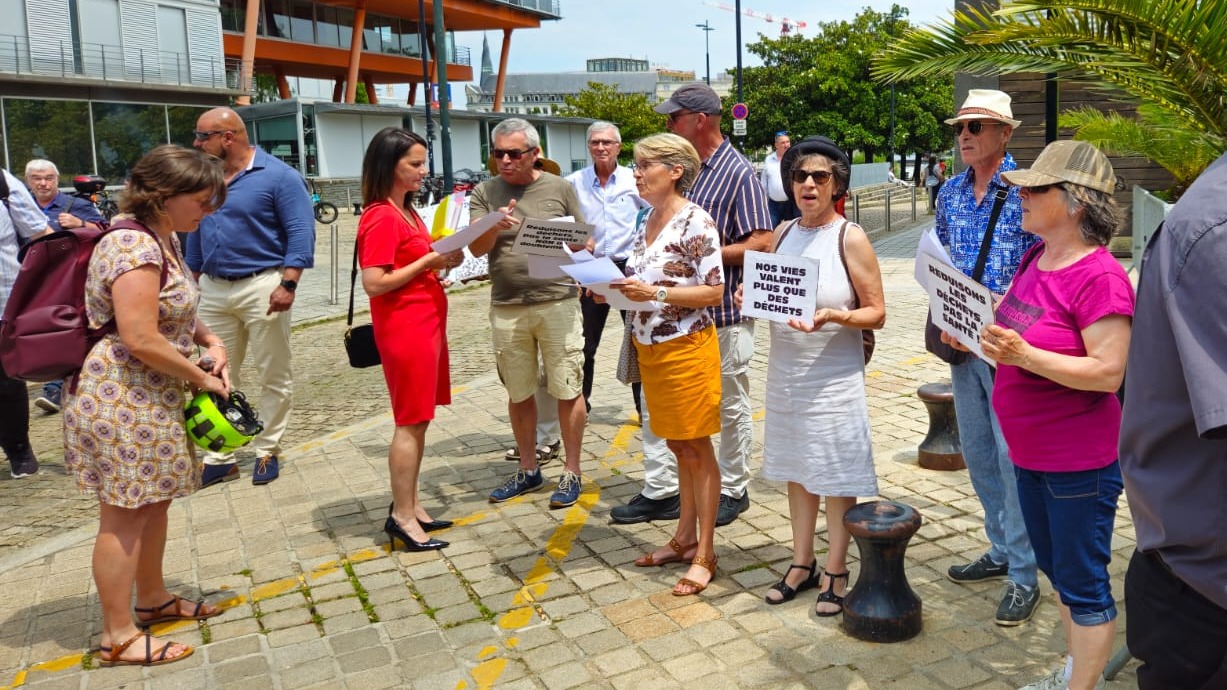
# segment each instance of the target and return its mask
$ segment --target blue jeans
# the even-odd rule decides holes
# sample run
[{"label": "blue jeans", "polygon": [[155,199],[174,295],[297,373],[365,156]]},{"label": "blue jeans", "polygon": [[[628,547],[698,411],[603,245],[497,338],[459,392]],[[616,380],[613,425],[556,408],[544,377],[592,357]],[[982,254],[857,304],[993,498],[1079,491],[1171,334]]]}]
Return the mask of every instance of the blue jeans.
[{"label": "blue jeans", "polygon": [[1108,466],[1093,470],[1066,472],[1046,472],[1016,468],[1018,492],[1024,518],[1040,569],[1048,576],[1062,603],[1070,609],[1072,622],[1081,626],[1092,626],[1110,622],[1117,617],[1108,568],[1111,558],[1111,540],[1118,499],[1123,487],[1119,463],[1115,461]]},{"label": "blue jeans", "polygon": [[1032,588],[1038,585],[1037,567],[1020,508],[1014,467],[1009,457],[1006,443],[991,405],[993,378],[991,367],[979,358],[971,357],[967,362],[951,366],[952,385],[962,453],[975,491],[984,510],[985,531],[990,543],[989,557],[997,564],[1008,563],[1010,580],[1019,585]]},{"label": "blue jeans", "polygon": [[43,396],[50,396],[54,395],[58,396],[61,392],[63,380],[56,380],[44,384],[43,389]]}]

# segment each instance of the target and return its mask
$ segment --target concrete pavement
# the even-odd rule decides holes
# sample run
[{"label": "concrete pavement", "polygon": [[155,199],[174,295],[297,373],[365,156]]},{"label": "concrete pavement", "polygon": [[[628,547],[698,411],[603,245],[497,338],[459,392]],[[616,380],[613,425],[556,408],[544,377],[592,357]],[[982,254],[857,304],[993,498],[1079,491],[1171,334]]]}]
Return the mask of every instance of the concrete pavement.
[{"label": "concrete pavement", "polygon": [[[165,570],[175,592],[204,595],[227,611],[206,623],[159,625],[158,635],[199,646],[191,659],[162,667],[89,670],[88,652],[98,644],[99,612],[89,567],[94,525],[62,474],[0,484],[0,504],[8,518],[38,512],[50,529],[37,539],[0,541],[0,687],[295,688],[635,688],[1015,688],[1057,666],[1063,646],[1054,596],[1044,582],[1044,600],[1034,620],[1018,628],[999,628],[992,621],[1002,584],[954,585],[943,576],[947,566],[985,550],[980,509],[965,472],[933,472],[917,467],[914,452],[928,425],[915,388],[949,376],[942,364],[922,350],[925,297],[910,277],[918,228],[876,240],[886,288],[888,319],[867,374],[880,495],[914,506],[925,520],[907,552],[907,577],[924,603],[924,631],[911,641],[887,645],[859,642],[842,633],[838,618],[816,618],[811,591],[780,607],[763,604],[762,595],[790,564],[790,532],[784,486],[754,478],[749,512],[717,532],[718,576],[702,596],[678,598],[668,592],[685,568],[636,569],[633,558],[669,538],[674,523],[609,525],[608,510],[637,493],[642,477],[638,432],[627,390],[612,379],[620,330],[612,319],[600,355],[594,406],[583,450],[584,492],[575,507],[550,511],[547,489],[495,506],[485,496],[515,469],[501,457],[511,438],[503,390],[492,373],[482,328],[487,300],[481,287],[452,296],[452,353],[460,352],[453,405],[441,409],[429,432],[420,489],[433,514],[457,521],[438,536],[453,543],[447,550],[421,554],[389,553],[381,527],[389,497],[386,456],[392,424],[379,371],[343,372],[339,323],[296,328],[295,358],[322,392],[330,379],[346,379],[315,408],[310,390],[297,390],[295,426],[303,425],[278,482],[259,488],[243,480],[204,490],[173,506]],[[1127,508],[1122,500],[1113,547],[1117,597],[1134,539]],[[768,327],[760,323],[751,377],[760,436]],[[303,320],[328,282],[318,266],[305,285],[295,316]],[[81,526],[66,528],[38,504],[38,495],[74,506]],[[1133,686],[1132,666],[1108,687]],[[334,317],[343,300],[310,318]],[[561,468],[551,463],[544,472],[555,481]],[[347,281],[349,253],[340,257]]]}]

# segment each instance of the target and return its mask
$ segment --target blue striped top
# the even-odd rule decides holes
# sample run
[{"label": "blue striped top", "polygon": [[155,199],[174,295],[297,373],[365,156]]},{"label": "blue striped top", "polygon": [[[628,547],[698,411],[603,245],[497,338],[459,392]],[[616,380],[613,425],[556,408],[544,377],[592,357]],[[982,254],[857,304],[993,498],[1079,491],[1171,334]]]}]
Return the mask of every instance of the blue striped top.
[{"label": "blue striped top", "polygon": [[[703,162],[696,180],[686,197],[708,212],[716,224],[722,246],[735,244],[745,239],[755,230],[771,230],[770,217],[765,194],[749,162],[734,149],[726,137],[713,154]],[[732,325],[747,320],[733,304],[732,297],[742,282],[743,266],[725,264],[724,269],[724,292],[722,304],[718,307],[710,307],[709,311],[717,327]]]}]

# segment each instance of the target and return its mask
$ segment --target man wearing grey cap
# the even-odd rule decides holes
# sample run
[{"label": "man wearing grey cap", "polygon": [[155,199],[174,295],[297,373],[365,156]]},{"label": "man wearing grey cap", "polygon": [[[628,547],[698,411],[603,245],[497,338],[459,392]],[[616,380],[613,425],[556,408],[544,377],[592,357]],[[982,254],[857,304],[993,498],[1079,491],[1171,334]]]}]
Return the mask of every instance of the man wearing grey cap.
[{"label": "man wearing grey cap", "polygon": [[[720,232],[725,283],[722,305],[709,309],[716,324],[721,356],[722,390],[721,413],[722,430],[718,459],[721,476],[721,492],[716,525],[727,525],[748,508],[749,459],[753,432],[749,391],[748,365],[753,356],[753,321],[742,316],[731,300],[742,281],[742,264],[746,250],[766,250],[772,225],[765,195],[750,164],[720,132],[721,104],[719,96],[705,83],[687,83],[653,109],[668,116],[667,129],[693,144],[702,162],[698,177],[686,196],[710,214]],[[678,487],[674,468],[645,460],[645,489],[625,506],[617,506],[610,512],[613,521],[626,523],[673,517]]]}]

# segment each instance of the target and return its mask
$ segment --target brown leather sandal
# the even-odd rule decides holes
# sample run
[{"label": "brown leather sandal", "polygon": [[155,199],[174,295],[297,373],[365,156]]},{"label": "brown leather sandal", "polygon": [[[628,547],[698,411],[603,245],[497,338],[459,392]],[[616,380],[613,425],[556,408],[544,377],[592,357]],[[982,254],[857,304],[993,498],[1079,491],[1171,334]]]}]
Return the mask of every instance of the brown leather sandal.
[{"label": "brown leather sandal", "polygon": [[674,551],[674,555],[667,555],[659,560],[654,559],[654,553],[647,553],[635,560],[636,567],[653,567],[685,561],[685,552],[691,549],[697,549],[697,543],[686,546],[682,545],[673,538],[668,541],[668,546]]},{"label": "brown leather sandal", "polygon": [[[210,612],[203,612],[207,602],[187,602],[194,604],[193,613],[189,615],[183,615],[179,613],[180,603],[185,600],[178,596],[173,596],[173,598],[162,605],[150,608],[144,608],[138,607],[134,608],[138,627],[148,627],[159,623],[186,620],[202,620],[221,614],[221,609]],[[158,614],[173,606],[173,613],[161,615],[156,615],[152,618],[143,618],[141,614]]]},{"label": "brown leather sandal", "polygon": [[[152,646],[152,636],[147,632],[142,631],[134,635],[122,644],[113,647],[101,646],[97,658],[100,667],[110,667],[126,665],[145,666],[153,666],[176,662],[191,656],[194,651],[193,647],[185,646],[184,651],[173,657],[167,657],[170,647],[177,643],[168,641],[158,650],[156,658]],[[141,637],[145,637],[145,654],[143,660],[126,660],[118,657]]]},{"label": "brown leather sandal", "polygon": [[[710,561],[700,556],[696,556],[692,561],[692,565],[696,565],[707,569],[711,575],[709,582],[705,584],[696,582],[688,578],[684,577],[679,580],[672,591],[673,596],[687,596],[696,595],[705,590],[716,575],[718,557],[714,556]],[[685,586],[693,589],[693,591],[687,592],[678,592],[677,586]]]}]

